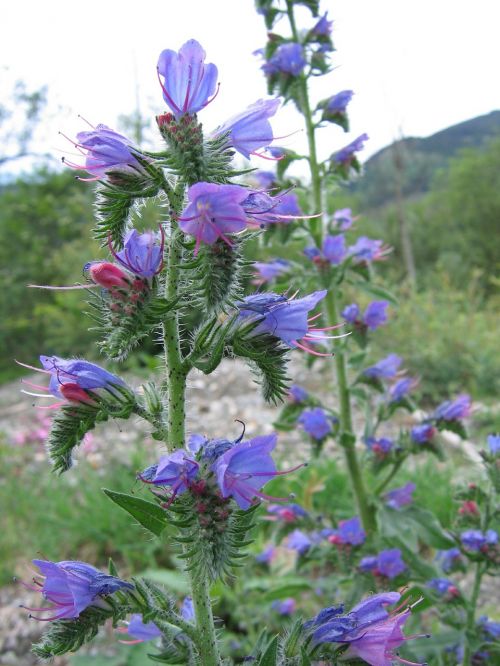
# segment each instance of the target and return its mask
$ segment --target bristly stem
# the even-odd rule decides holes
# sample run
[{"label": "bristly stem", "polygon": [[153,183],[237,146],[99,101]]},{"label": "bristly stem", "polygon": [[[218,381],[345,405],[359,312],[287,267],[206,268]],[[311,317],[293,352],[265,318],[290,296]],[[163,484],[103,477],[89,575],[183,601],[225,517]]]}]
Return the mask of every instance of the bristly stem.
[{"label": "bristly stem", "polygon": [[[167,447],[175,449],[182,448],[185,444],[185,401],[186,381],[190,366],[182,355],[178,314],[176,310],[168,314],[163,326],[164,336],[164,348],[166,367],[166,377],[164,385],[167,396],[167,416],[168,420]],[[221,662],[219,654],[213,616],[208,579],[196,577],[189,571],[192,598],[195,611],[196,629],[199,638],[200,654],[206,666],[219,666]],[[174,301],[178,297],[180,265],[182,261],[181,233],[173,221],[168,248],[165,278],[165,299]],[[172,217],[176,216],[182,203],[183,194],[180,190],[173,202],[171,192],[169,197]]]},{"label": "bristly stem", "polygon": [[476,611],[480,590],[482,577],[484,573],[484,566],[482,562],[477,562],[476,565],[472,591],[467,612],[466,637],[464,647],[463,662],[463,666],[470,666],[471,660],[471,648],[469,640],[469,636],[474,634],[475,628],[475,619]]},{"label": "bristly stem", "polygon": [[[373,533],[376,529],[375,516],[373,508],[369,502],[367,493],[357,455],[355,447],[355,438],[353,430],[350,395],[347,377],[346,361],[343,349],[343,341],[335,338],[334,342],[336,374],[337,385],[340,409],[340,435],[352,436],[352,441],[344,441],[343,447],[352,489],[355,497],[363,527],[367,533]],[[335,323],[338,319],[338,311],[336,299],[336,293],[334,289],[330,289],[326,298],[326,303],[329,320]]]},{"label": "bristly stem", "polygon": [[[322,206],[322,182],[316,147],[315,130],[309,97],[307,78],[302,72],[299,77],[301,110],[305,119],[309,151],[309,156],[308,160],[310,169],[313,206],[316,212],[321,212]],[[364,529],[368,532],[375,532],[375,518],[373,510],[369,503],[367,494],[355,448],[355,442],[344,444],[345,456],[352,489],[355,496],[361,519]],[[334,340],[335,355],[336,377],[340,407],[340,434],[353,434],[350,397],[343,346],[341,340]],[[338,310],[334,290],[330,289],[327,298],[327,306],[329,321],[332,325],[338,321]],[[321,217],[310,221],[310,232],[319,248],[323,238],[323,221]],[[292,0],[287,0],[287,13],[294,41],[300,44],[300,40],[295,21],[293,4]]]},{"label": "bristly stem", "polygon": [[[301,110],[305,120],[309,152],[308,160],[311,174],[311,183],[313,210],[315,214],[322,212],[322,187],[320,170],[317,155],[315,132],[310,103],[307,78],[304,73],[301,73],[298,78],[300,93]],[[321,246],[323,233],[322,226],[323,222],[321,217],[314,218],[309,221],[309,230],[319,248]],[[287,0],[287,13],[294,41],[300,44],[300,40],[295,21],[293,4],[293,0]]]}]

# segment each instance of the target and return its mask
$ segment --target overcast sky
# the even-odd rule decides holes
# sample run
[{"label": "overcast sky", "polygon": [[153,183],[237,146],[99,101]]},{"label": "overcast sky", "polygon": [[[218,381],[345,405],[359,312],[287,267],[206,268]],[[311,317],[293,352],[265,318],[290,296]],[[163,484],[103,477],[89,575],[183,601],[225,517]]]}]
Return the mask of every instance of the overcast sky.
[{"label": "overcast sky", "polygon": [[[197,38],[207,51],[207,61],[219,66],[220,96],[202,114],[203,123],[210,129],[266,93],[265,81],[253,51],[265,44],[265,27],[251,0],[88,0],[78,3],[73,0],[19,0],[3,4],[0,49],[0,66],[8,66],[8,73],[0,69],[2,99],[16,79],[22,79],[31,87],[49,84],[49,118],[40,141],[41,150],[57,153],[67,147],[57,134],[58,129],[72,135],[83,127],[77,113],[93,122],[116,126],[117,116],[135,109],[137,89],[143,112],[160,113],[164,108],[156,73],[157,56],[165,48],[178,49],[188,38]],[[365,131],[371,137],[361,158],[365,158],[401,135],[424,136],[461,121],[500,108],[499,57],[500,2],[490,0],[323,0],[321,7],[334,20],[333,39],[337,50],[334,56],[335,71],[315,82],[316,100],[347,88],[356,91],[350,110],[352,132],[348,135],[335,128],[326,129],[320,141],[323,158]],[[286,108],[275,121],[275,134],[283,135],[302,127],[301,120],[291,108]],[[306,144],[303,132],[281,142],[299,151]],[[313,22],[307,11],[299,13],[301,26],[309,27]],[[287,31],[285,20],[277,24],[274,31]]]}]

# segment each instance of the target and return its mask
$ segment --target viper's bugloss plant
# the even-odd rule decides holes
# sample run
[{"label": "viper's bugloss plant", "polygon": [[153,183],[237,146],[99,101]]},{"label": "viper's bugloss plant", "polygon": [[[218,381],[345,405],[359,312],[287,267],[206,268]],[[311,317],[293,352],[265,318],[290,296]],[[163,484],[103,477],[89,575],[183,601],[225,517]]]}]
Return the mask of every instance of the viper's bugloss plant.
[{"label": "viper's bugloss plant", "polygon": [[[248,662],[261,666],[309,666],[357,659],[374,666],[422,662],[433,649],[404,631],[406,623],[430,625],[424,611],[434,603],[442,623],[454,628],[452,649],[467,665],[494,653],[499,633],[496,622],[476,616],[482,577],[496,573],[500,564],[496,494],[500,488],[497,435],[491,435],[483,455],[489,487],[471,484],[457,493],[458,510],[446,531],[431,512],[418,506],[419,482],[392,483],[409,457],[429,454],[444,458],[446,430],[465,437],[464,421],[472,411],[471,399],[465,393],[433,410],[417,410],[418,379],[404,369],[403,359],[393,351],[380,360],[370,357],[370,340],[389,324],[397,300],[376,279],[376,262],[387,259],[391,249],[381,240],[357,235],[358,218],[350,208],[333,209],[332,190],[361,168],[358,156],[368,138],[364,132],[319,160],[315,134],[331,123],[348,132],[353,90],[343,90],[313,105],[308,81],[332,70],[334,22],[320,14],[319,0],[256,0],[268,30],[268,43],[260,52],[270,97],[256,101],[206,135],[198,115],[218,94],[218,69],[195,39],[160,53],[156,69],[166,109],[155,117],[164,146],[157,152],[143,151],[125,137],[102,124],[78,134],[75,144],[83,163],[66,163],[96,181],[96,238],[110,251],[110,258],[85,264],[86,285],[76,285],[89,295],[89,314],[100,335],[99,350],[109,359],[120,362],[144,340],[160,339],[163,349],[163,378],[136,387],[96,363],[41,355],[42,368],[27,367],[48,375],[48,386],[28,384],[56,399],[47,450],[55,472],[67,472],[83,436],[108,418],[144,420],[162,451],[151,450],[147,468],[133,474],[141,491],[127,494],[104,489],[106,496],[148,532],[168,545],[174,562],[181,567],[191,594],[182,601],[148,578],[121,579],[112,561],[106,574],[83,562],[34,560],[40,571],[29,588],[40,591],[48,604],[31,610],[52,623],[34,651],[43,660],[77,650],[110,621],[127,643],[150,642],[153,662],[210,666]],[[312,448],[287,450],[292,462],[277,463],[278,436],[268,430],[247,439],[230,435],[231,424],[221,421],[218,438],[192,433],[185,412],[188,379],[195,370],[208,375],[235,357],[247,363],[269,404],[283,403],[275,428],[300,433]],[[304,118],[309,148],[306,156],[275,144],[280,105],[293,102]],[[315,364],[324,387],[320,396],[292,382],[290,358],[299,349],[309,366]],[[342,456],[354,503],[340,502],[331,462]],[[140,233],[133,224],[144,201],[158,205],[158,228]],[[293,241],[297,257],[249,256],[249,247],[260,249],[275,242]],[[275,160],[275,172],[235,168],[234,155]],[[449,576],[470,566],[475,570],[472,592],[464,595]],[[304,188],[287,170],[298,159],[310,166],[311,182]],[[295,5],[304,5],[312,15],[311,26],[298,30]],[[287,17],[290,30],[286,37],[272,31],[278,19]],[[237,574],[256,537],[255,557],[245,562],[245,577]],[[214,584],[223,618],[214,620]],[[243,289],[254,270],[251,294]],[[348,603],[324,607],[341,597]],[[352,417],[355,405],[363,423]]]}]

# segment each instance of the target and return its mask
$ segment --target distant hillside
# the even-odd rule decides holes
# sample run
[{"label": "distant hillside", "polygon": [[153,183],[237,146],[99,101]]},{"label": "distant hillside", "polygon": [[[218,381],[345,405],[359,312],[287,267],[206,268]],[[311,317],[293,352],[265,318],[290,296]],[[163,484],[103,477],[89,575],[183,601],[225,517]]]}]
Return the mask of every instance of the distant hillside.
[{"label": "distant hillside", "polygon": [[492,138],[500,136],[500,111],[497,110],[447,128],[425,138],[410,137],[402,139],[379,151],[365,163],[364,174],[353,187],[354,191],[361,195],[364,207],[368,208],[380,206],[394,199],[399,187],[403,196],[410,196],[427,191],[437,170],[445,166],[450,158],[464,148],[479,148],[486,145]]}]

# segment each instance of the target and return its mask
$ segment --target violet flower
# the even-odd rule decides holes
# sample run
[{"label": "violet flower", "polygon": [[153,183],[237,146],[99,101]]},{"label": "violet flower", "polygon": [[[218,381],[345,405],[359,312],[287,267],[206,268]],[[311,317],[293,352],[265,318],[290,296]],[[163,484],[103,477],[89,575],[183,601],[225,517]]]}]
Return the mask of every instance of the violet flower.
[{"label": "violet flower", "polygon": [[355,244],[350,247],[348,251],[350,256],[353,256],[355,263],[369,263],[371,262],[385,259],[387,255],[390,251],[390,247],[384,245],[382,240],[371,239],[365,236],[361,236],[357,240]]},{"label": "violet flower", "polygon": [[286,616],[292,615],[295,611],[297,605],[295,599],[291,598],[287,598],[283,600],[277,600],[272,603],[271,608],[276,611],[279,615]]},{"label": "violet flower", "polygon": [[216,137],[228,134],[228,144],[248,159],[253,155],[258,155],[257,150],[268,147],[274,139],[272,128],[268,118],[274,116],[281,103],[280,97],[275,99],[259,100],[228,120],[224,124],[217,128],[213,134]]},{"label": "violet flower", "polygon": [[307,391],[303,388],[295,384],[290,386],[289,391],[289,397],[291,401],[295,403],[299,403],[303,402],[308,399],[309,395]]},{"label": "violet flower", "polygon": [[437,407],[433,415],[436,420],[453,421],[462,419],[468,416],[471,410],[471,397],[467,394],[463,394],[452,400],[446,401]]},{"label": "violet flower", "polygon": [[306,219],[317,216],[304,216],[299,205],[297,196],[294,191],[275,196],[274,197],[263,191],[250,191],[246,199],[242,202],[242,206],[250,221],[257,224],[263,229],[265,225],[277,223],[289,224],[298,218],[302,218]]},{"label": "violet flower", "polygon": [[391,580],[407,569],[406,565],[403,560],[401,550],[396,548],[397,549],[389,549],[381,551],[378,555],[376,569],[379,574],[386,577]]},{"label": "violet flower", "polygon": [[490,529],[485,532],[473,529],[462,532],[460,536],[461,542],[465,549],[474,552],[482,551],[485,547],[495,545],[498,541],[498,535],[494,530]]},{"label": "violet flower", "polygon": [[126,628],[117,630],[122,633],[126,633],[131,636],[134,640],[130,641],[119,641],[128,644],[136,644],[149,641],[162,636],[162,633],[155,623],[151,621],[147,623],[144,623],[142,615],[137,613],[138,614],[132,614]]},{"label": "violet flower", "polygon": [[296,529],[288,535],[286,542],[287,548],[297,551],[301,555],[305,554],[313,544],[313,541],[303,531]]},{"label": "violet flower", "polygon": [[329,235],[325,237],[322,247],[322,251],[323,255],[328,262],[333,265],[339,265],[347,255],[347,250],[345,242],[345,238],[343,234],[333,236]]},{"label": "violet flower", "polygon": [[167,455],[161,457],[157,465],[153,465],[142,472],[138,477],[145,482],[158,486],[162,486],[171,487],[172,493],[171,501],[184,492],[189,488],[191,482],[197,477],[199,469],[198,463],[189,457],[189,453],[182,449],[178,449]]},{"label": "violet flower", "polygon": [[349,229],[352,225],[354,220],[352,216],[352,212],[350,208],[345,208],[343,209],[339,209],[335,211],[333,216],[333,220],[338,228],[342,231]]},{"label": "violet flower", "polygon": [[453,547],[449,549],[437,551],[435,559],[440,563],[442,570],[446,573],[452,570],[457,564],[461,562],[461,554],[459,548]]},{"label": "violet flower", "polygon": [[327,290],[321,290],[299,299],[289,298],[270,292],[247,296],[240,302],[236,304],[241,319],[246,319],[257,322],[252,335],[267,334],[277,338],[290,347],[296,347],[317,356],[330,356],[316,351],[308,346],[308,344],[322,341],[331,338],[325,332],[337,328],[337,326],[318,328],[311,326],[311,322],[319,316],[308,317],[309,312],[315,308],[318,302],[324,298]]},{"label": "violet flower", "polygon": [[458,591],[456,587],[453,582],[447,579],[443,578],[433,578],[427,583],[427,587],[435,591],[439,596],[443,596],[449,594],[455,596]]},{"label": "violet flower", "polygon": [[372,572],[376,569],[378,560],[377,556],[364,556],[360,561],[358,567],[361,571],[365,573]]},{"label": "violet flower", "polygon": [[391,439],[383,437],[379,438],[372,437],[368,437],[365,439],[365,443],[368,449],[376,455],[380,457],[386,456],[394,447],[394,443]]},{"label": "violet flower", "polygon": [[368,134],[364,133],[359,136],[353,141],[349,144],[337,152],[332,155],[331,158],[335,163],[342,165],[349,165],[355,157],[355,153],[361,151],[364,147],[364,142],[368,140]]},{"label": "violet flower", "polygon": [[276,433],[271,435],[256,437],[248,441],[236,443],[216,459],[211,468],[215,474],[221,493],[224,498],[232,497],[241,509],[248,509],[252,504],[255,498],[273,500],[281,499],[264,494],[261,490],[266,483],[276,476],[289,473],[301,466],[282,472],[277,472],[275,464],[270,454],[276,445],[277,439]]},{"label": "violet flower", "polygon": [[328,20],[328,12],[327,11],[317,22],[313,27],[310,32],[316,36],[327,37],[331,34],[333,23],[333,21]]},{"label": "violet flower", "polygon": [[339,521],[338,528],[327,538],[331,543],[343,545],[350,545],[354,546],[361,545],[366,540],[366,534],[362,527],[361,522],[358,516],[356,516],[350,519]]},{"label": "violet flower", "polygon": [[332,432],[332,417],[319,407],[304,410],[298,419],[298,423],[302,426],[306,433],[314,439],[319,441],[324,439],[328,434]]},{"label": "violet flower", "polygon": [[307,511],[297,504],[293,503],[280,505],[274,504],[269,505],[267,508],[268,513],[272,515],[267,518],[270,520],[280,520],[287,523],[295,522],[298,518],[307,517],[308,515]]},{"label": "violet flower", "polygon": [[251,177],[258,185],[258,186],[264,190],[268,190],[275,184],[277,177],[275,173],[271,171],[257,170],[259,171],[252,172]]},{"label": "violet flower", "polygon": [[303,70],[306,64],[303,52],[303,48],[299,43],[291,42],[279,46],[268,61],[261,67],[266,75],[270,75],[282,73],[294,76],[298,76]]},{"label": "violet flower", "polygon": [[381,301],[373,301],[369,303],[364,312],[363,317],[363,321],[369,330],[375,330],[382,325],[386,323],[388,318],[386,311],[389,305],[388,301],[383,300]]},{"label": "violet flower", "polygon": [[332,96],[324,103],[323,119],[345,114],[348,105],[351,101],[354,94],[353,90],[344,90]]},{"label": "violet flower", "polygon": [[135,275],[149,279],[153,277],[161,271],[163,264],[163,233],[157,233],[150,231],[139,234],[135,229],[131,229],[126,234],[123,241],[124,248],[116,254],[113,250],[114,257],[118,261],[128,270]]},{"label": "violet flower", "polygon": [[45,601],[50,602],[53,606],[37,608],[24,608],[35,612],[55,611],[55,614],[45,618],[35,618],[47,621],[51,620],[70,619],[79,617],[82,612],[100,598],[122,589],[134,589],[133,585],[113,576],[103,573],[91,565],[77,561],[68,561],[54,562],[42,560],[33,560],[33,564],[39,568],[41,575],[37,575],[33,580],[33,585],[26,585],[30,589],[41,591]]},{"label": "violet flower", "polygon": [[277,259],[267,262],[254,262],[253,266],[257,269],[257,273],[260,283],[266,283],[289,271],[290,267],[290,263],[288,261],[281,259]]},{"label": "violet flower", "polygon": [[157,68],[158,76],[163,78],[163,83],[160,81],[162,87],[164,100],[177,119],[186,114],[195,114],[207,105],[213,97],[216,91],[218,72],[217,67],[213,64],[204,64],[206,53],[196,40],[190,39],[180,48],[178,53],[169,49],[162,51],[159,57]]},{"label": "violet flower", "polygon": [[256,561],[263,564],[269,564],[275,556],[276,552],[276,547],[269,545],[261,552],[255,556]]},{"label": "violet flower", "polygon": [[500,435],[491,434],[487,436],[487,442],[489,451],[492,455],[497,456],[500,452]]},{"label": "violet flower", "polygon": [[363,372],[364,375],[370,378],[379,379],[392,379],[395,377],[402,362],[402,358],[394,354],[390,354],[372,366],[366,368]]},{"label": "violet flower", "polygon": [[500,622],[495,622],[488,619],[488,616],[481,616],[478,620],[477,625],[487,633],[492,638],[496,639],[500,639]]},{"label": "violet flower", "polygon": [[213,183],[199,182],[189,188],[188,193],[189,203],[178,219],[180,228],[184,233],[194,236],[196,240],[195,254],[197,254],[201,242],[211,245],[220,239],[232,247],[232,242],[226,235],[240,232],[246,227],[247,219],[241,203],[248,197],[248,189],[235,185],[222,185]]},{"label": "violet flower", "polygon": [[395,382],[389,389],[389,402],[394,403],[399,402],[409,394],[418,384],[418,379],[411,377],[404,377]]},{"label": "violet flower", "polygon": [[181,614],[182,618],[188,622],[195,622],[195,613],[193,601],[191,596],[186,596],[183,601],[181,608]]},{"label": "violet flower", "polygon": [[413,427],[410,434],[411,438],[415,443],[420,444],[424,444],[432,440],[436,433],[437,433],[437,429],[433,425],[429,423],[424,423]]},{"label": "violet flower", "polygon": [[74,169],[87,171],[92,177],[86,179],[79,179],[92,181],[104,179],[113,172],[122,172],[135,173],[139,175],[146,175],[136,156],[136,149],[128,138],[116,132],[105,125],[99,124],[90,131],[78,132],[76,143],[70,140],[85,159],[85,165],[79,165],[63,158],[64,164]]},{"label": "violet flower", "polygon": [[341,315],[346,321],[352,324],[359,322],[360,318],[360,309],[357,304],[353,303],[353,304],[348,305],[342,310]]},{"label": "violet flower", "polygon": [[411,504],[413,501],[413,493],[416,488],[416,484],[412,482],[409,482],[401,487],[396,488],[390,491],[385,494],[385,502],[387,506],[393,509],[398,510],[407,505]]}]

